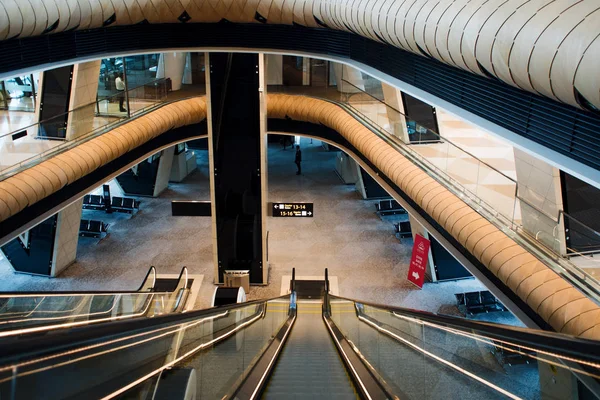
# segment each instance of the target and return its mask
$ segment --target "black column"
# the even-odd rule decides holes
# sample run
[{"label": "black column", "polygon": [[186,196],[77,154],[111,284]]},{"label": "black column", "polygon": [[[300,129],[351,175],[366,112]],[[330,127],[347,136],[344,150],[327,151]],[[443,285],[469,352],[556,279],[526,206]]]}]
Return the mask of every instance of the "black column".
[{"label": "black column", "polygon": [[260,118],[258,54],[212,53],[210,57],[210,93],[213,143],[215,198],[219,273],[218,280],[223,283],[223,271],[228,270],[250,270],[250,283],[263,283],[262,272],[263,264],[262,253],[260,133]]},{"label": "black column", "polygon": [[39,120],[41,121],[38,134],[40,137],[50,139],[65,139],[68,117],[71,90],[71,86],[73,74],[73,65],[62,67],[43,72],[43,85],[40,95],[41,100]]}]

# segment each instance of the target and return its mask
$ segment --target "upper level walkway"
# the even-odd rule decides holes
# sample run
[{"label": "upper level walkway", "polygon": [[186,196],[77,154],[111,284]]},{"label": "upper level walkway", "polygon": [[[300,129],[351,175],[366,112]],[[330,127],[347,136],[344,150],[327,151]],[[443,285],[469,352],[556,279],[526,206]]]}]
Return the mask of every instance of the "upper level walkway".
[{"label": "upper level walkway", "polygon": [[[349,153],[363,157],[373,166],[375,171],[383,175],[422,212],[429,216],[466,251],[476,259],[557,331],[595,339],[600,339],[600,308],[595,301],[599,298],[598,283],[564,259],[550,253],[550,249],[532,241],[514,221],[507,218],[458,182],[450,179],[446,173],[391,134],[375,124],[349,104],[305,96],[278,94],[268,94],[268,119],[288,119],[326,126],[340,135],[351,147]],[[206,104],[203,97],[193,97],[158,106],[105,132],[94,132],[81,136],[57,153],[37,160],[37,164],[25,166],[0,182],[0,223],[27,212],[28,208],[46,198],[56,194],[78,180],[148,142],[173,129],[199,123],[206,118]]]}]

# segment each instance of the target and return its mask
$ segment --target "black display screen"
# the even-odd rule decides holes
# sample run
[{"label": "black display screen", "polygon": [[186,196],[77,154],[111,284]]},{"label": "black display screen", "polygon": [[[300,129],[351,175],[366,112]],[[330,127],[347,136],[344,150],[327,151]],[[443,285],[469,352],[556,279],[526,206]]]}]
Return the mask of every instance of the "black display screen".
[{"label": "black display screen", "polygon": [[73,66],[67,66],[43,72],[43,87],[41,92],[40,121],[39,136],[50,139],[65,139],[70,98],[71,82],[71,78]]},{"label": "black display screen", "polygon": [[405,113],[408,118],[406,122],[408,131],[409,139],[411,143],[433,142],[439,141],[438,131],[439,132],[436,109],[428,104],[403,92],[402,97]]},{"label": "black display screen", "polygon": [[566,245],[568,253],[594,253],[600,251],[600,211],[600,189],[593,186],[579,179],[561,171],[561,176],[563,196],[563,208],[567,214],[564,220]]},{"label": "black display screen", "polygon": [[212,216],[211,207],[211,201],[172,201],[172,216]]}]

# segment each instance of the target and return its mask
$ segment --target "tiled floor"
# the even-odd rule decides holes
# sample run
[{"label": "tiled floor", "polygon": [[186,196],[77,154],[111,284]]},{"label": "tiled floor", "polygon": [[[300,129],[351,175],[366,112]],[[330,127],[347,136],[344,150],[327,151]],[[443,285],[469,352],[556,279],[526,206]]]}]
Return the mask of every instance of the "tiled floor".
[{"label": "tiled floor", "polygon": [[[338,279],[340,295],[372,302],[457,315],[454,293],[483,289],[482,285],[474,279],[434,284],[426,283],[423,290],[417,289],[405,279],[413,241],[409,239],[398,240],[394,235],[392,223],[381,219],[375,212],[374,202],[362,200],[354,186],[342,184],[334,170],[335,153],[325,151],[316,140],[311,144],[308,139],[302,139],[303,157],[303,175],[295,176],[294,153],[289,150],[283,151],[278,144],[269,147],[269,187],[271,200],[308,201],[315,204],[315,218],[307,219],[268,218],[270,271],[268,286],[252,286],[248,299],[279,296],[282,276],[291,274],[292,267],[296,268],[297,275],[322,276],[326,267]],[[133,217],[123,214],[108,215],[100,212],[84,211],[84,218],[101,219],[111,224],[108,237],[102,240],[79,239],[78,260],[58,278],[52,279],[15,274],[5,260],[0,261],[0,290],[50,290],[133,289],[139,285],[150,265],[154,265],[160,273],[177,273],[185,264],[191,273],[205,275],[197,302],[197,307],[208,307],[214,289],[210,218],[170,216],[169,201],[176,199],[194,199],[205,200],[209,199],[207,153],[199,152],[199,169],[180,184],[172,184],[158,199],[142,198],[141,210]],[[518,323],[507,313],[498,313],[491,318],[509,323]]]}]

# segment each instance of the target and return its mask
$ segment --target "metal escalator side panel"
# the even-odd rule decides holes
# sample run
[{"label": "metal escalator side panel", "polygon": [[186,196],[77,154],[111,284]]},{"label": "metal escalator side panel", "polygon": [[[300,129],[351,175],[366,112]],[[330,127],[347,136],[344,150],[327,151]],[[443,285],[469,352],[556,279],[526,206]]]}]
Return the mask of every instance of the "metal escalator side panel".
[{"label": "metal escalator side panel", "polygon": [[357,348],[348,340],[328,314],[323,313],[323,320],[335,344],[338,351],[356,386],[360,391],[362,398],[371,400],[388,399],[398,399],[398,397],[394,396],[383,380],[375,370],[369,365],[367,360],[362,356]]},{"label": "metal escalator side panel", "polygon": [[260,397],[272,372],[277,361],[292,329],[297,317],[295,310],[290,309],[290,313],[288,318],[256,362],[248,368],[250,369],[240,385],[234,389],[232,394],[227,395],[225,398],[232,398],[241,400],[246,399],[256,399]]},{"label": "metal escalator side panel", "polygon": [[[0,347],[0,352],[6,356],[0,360],[0,395],[15,392],[15,398],[40,398],[51,392],[55,398],[81,397],[90,398],[114,398],[168,369],[194,357],[203,357],[205,349],[210,349],[241,331],[263,320],[266,300],[206,310],[160,316],[150,319],[141,319],[89,326],[71,330],[68,335],[51,332],[42,337],[33,337],[5,342]],[[287,308],[278,315],[279,320],[287,316]],[[52,382],[51,389],[38,382]],[[285,296],[278,301],[285,303]]]},{"label": "metal escalator side panel", "polygon": [[493,324],[405,309],[360,303],[334,296],[335,309],[333,318],[350,342],[358,346],[365,357],[386,380],[394,392],[402,398],[433,397],[447,397],[459,392],[467,397],[492,399],[509,398],[513,399],[546,397],[551,398],[564,398],[577,382],[579,390],[587,390],[600,399],[600,367],[599,352],[592,350],[599,347],[599,343],[554,333]]}]

